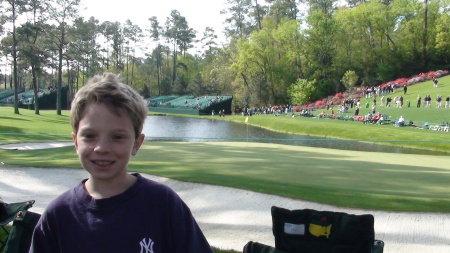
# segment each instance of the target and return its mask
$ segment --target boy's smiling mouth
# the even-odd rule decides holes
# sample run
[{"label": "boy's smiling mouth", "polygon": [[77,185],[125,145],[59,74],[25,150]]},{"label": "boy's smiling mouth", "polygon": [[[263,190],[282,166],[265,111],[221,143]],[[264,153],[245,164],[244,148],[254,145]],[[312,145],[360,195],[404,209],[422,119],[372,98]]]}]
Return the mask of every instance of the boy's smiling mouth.
[{"label": "boy's smiling mouth", "polygon": [[115,162],[113,161],[97,160],[93,160],[92,162],[97,165],[103,166],[107,166],[112,164]]}]

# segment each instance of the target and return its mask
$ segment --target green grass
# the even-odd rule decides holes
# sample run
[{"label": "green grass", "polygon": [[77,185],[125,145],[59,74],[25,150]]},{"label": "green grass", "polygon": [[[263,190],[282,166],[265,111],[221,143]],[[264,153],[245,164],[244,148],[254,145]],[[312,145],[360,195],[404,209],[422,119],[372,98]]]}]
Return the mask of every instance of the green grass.
[{"label": "green grass", "polygon": [[[448,132],[434,131],[409,127],[404,127],[398,128],[391,125],[385,125],[363,124],[361,122],[336,120],[332,119],[323,119],[298,117],[294,118],[290,117],[276,117],[269,115],[260,115],[249,118],[248,124],[270,129],[281,132],[340,139],[357,140],[379,144],[400,147],[422,149],[446,152],[450,152],[450,136]],[[237,122],[244,122],[245,118],[238,116],[229,116],[224,119]]]},{"label": "green grass", "polygon": [[[448,164],[450,160],[447,156],[437,156],[381,153],[357,151],[349,151],[274,144],[250,143],[223,143],[215,142],[205,143],[145,142],[138,154],[130,163],[130,170],[185,181],[227,186],[237,188],[346,207],[400,211],[450,212],[450,204],[448,182],[450,182],[450,168]],[[72,147],[64,147],[51,152],[47,150],[21,151],[0,150],[1,161],[13,166],[60,167],[81,168]]]},{"label": "green grass", "polygon": [[10,107],[0,107],[0,120],[1,124],[0,129],[0,144],[22,142],[32,142],[53,141],[70,140],[71,126],[70,127],[69,111],[63,111],[62,115],[57,115],[56,111],[40,110],[40,115],[36,115],[33,110],[19,109],[20,114],[14,114],[14,109]]},{"label": "green grass", "polygon": [[212,248],[215,253],[238,253],[237,251],[231,250],[225,250],[213,247]]}]

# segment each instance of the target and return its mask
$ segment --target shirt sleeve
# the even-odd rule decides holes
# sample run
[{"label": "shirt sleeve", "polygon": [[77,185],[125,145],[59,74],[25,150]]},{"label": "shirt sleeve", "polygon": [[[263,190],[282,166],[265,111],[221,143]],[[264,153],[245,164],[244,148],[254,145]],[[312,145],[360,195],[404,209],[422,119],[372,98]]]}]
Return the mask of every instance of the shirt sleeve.
[{"label": "shirt sleeve", "polygon": [[177,196],[176,196],[173,210],[172,217],[173,218],[172,227],[173,238],[175,239],[177,243],[174,242],[175,252],[180,253],[213,253],[213,252],[203,233],[194,218],[188,206]]},{"label": "shirt sleeve", "polygon": [[59,252],[56,241],[57,242],[55,234],[51,231],[49,226],[48,221],[47,213],[44,212],[37,224],[35,228],[33,233],[31,245],[29,253],[55,253]]}]

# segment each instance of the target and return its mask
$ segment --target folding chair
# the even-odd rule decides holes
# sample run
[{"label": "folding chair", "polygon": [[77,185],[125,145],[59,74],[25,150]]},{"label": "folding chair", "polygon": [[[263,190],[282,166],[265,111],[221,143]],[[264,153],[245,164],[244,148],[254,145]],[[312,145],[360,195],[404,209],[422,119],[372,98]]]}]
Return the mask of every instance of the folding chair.
[{"label": "folding chair", "polygon": [[372,214],[356,215],[339,212],[324,211],[320,211],[309,209],[293,210],[289,210],[274,206],[271,208],[272,218],[273,232],[275,239],[275,248],[270,246],[258,243],[250,242],[244,247],[244,253],[383,253],[384,242],[380,240],[375,240],[374,223],[374,218]]},{"label": "folding chair", "polygon": [[36,202],[34,200],[23,202],[6,204],[0,199],[0,229],[2,233],[6,235],[6,238],[0,238],[0,252],[7,253],[27,253],[30,247],[32,234],[35,227],[41,215],[27,210]]}]

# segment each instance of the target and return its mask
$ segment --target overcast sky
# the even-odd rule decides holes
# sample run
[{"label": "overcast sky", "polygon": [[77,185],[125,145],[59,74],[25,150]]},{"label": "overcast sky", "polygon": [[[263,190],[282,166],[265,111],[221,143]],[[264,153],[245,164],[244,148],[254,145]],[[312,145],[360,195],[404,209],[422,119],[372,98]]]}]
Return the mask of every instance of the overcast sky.
[{"label": "overcast sky", "polygon": [[151,17],[156,16],[162,27],[169,16],[172,10],[176,10],[185,18],[189,26],[197,31],[197,39],[201,39],[204,31],[207,26],[212,27],[218,37],[218,43],[224,42],[224,37],[223,32],[226,15],[221,15],[220,11],[226,9],[226,0],[157,0],[159,1],[152,0],[148,1],[142,0],[81,0],[82,5],[86,8],[79,13],[87,19],[93,16],[101,22],[106,21],[117,21],[124,23],[128,18],[134,24],[139,25],[142,30],[146,31],[149,27],[151,23],[147,20]]}]

